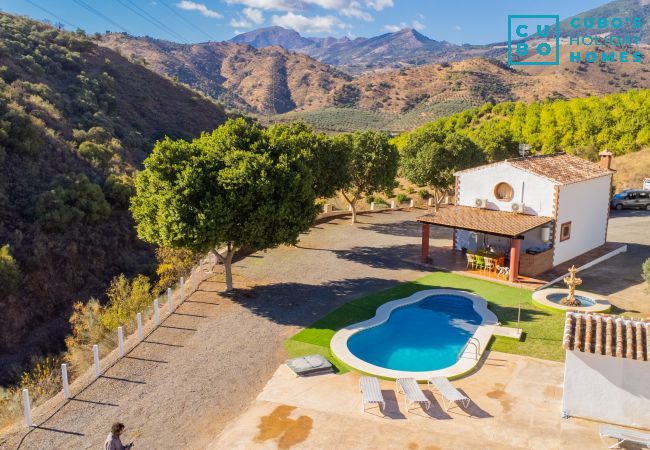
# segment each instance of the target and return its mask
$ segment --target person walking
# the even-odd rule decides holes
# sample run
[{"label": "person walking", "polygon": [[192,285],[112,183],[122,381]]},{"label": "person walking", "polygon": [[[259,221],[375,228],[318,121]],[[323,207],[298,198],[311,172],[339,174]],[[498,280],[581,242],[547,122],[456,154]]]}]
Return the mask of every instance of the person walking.
[{"label": "person walking", "polygon": [[133,444],[131,443],[125,446],[122,443],[120,438],[125,428],[125,424],[117,422],[112,425],[111,429],[111,433],[107,437],[104,446],[104,450],[127,450],[132,448]]}]

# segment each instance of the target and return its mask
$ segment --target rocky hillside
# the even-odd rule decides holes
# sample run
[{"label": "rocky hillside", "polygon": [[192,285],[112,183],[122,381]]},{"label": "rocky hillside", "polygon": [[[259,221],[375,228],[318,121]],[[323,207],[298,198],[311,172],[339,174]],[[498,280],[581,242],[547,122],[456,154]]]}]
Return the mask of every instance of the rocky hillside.
[{"label": "rocky hillside", "polygon": [[[211,100],[163,77],[107,48],[98,46],[81,33],[64,32],[38,22],[0,13],[0,246],[8,250],[0,264],[0,277],[3,281],[0,293],[0,375],[6,375],[12,364],[5,356],[29,353],[28,344],[41,340],[56,347],[62,343],[51,336],[62,338],[72,302],[102,295],[111,278],[119,273],[132,274],[150,269],[153,261],[151,248],[142,244],[136,237],[128,207],[129,197],[132,190],[131,175],[147,155],[155,141],[165,136],[190,137],[214,128],[225,120],[225,112]],[[40,328],[43,334],[29,332]]]},{"label": "rocky hillside", "polygon": [[276,114],[298,109],[318,109],[330,104],[335,91],[352,78],[336,69],[321,63],[303,54],[292,53],[281,47],[269,47],[258,49],[245,45],[212,42],[192,45],[179,44],[148,38],[137,38],[122,34],[109,34],[102,37],[100,45],[118,51],[132,60],[141,61],[149,68],[170,78],[176,79],[217,99],[229,106],[251,112]]}]

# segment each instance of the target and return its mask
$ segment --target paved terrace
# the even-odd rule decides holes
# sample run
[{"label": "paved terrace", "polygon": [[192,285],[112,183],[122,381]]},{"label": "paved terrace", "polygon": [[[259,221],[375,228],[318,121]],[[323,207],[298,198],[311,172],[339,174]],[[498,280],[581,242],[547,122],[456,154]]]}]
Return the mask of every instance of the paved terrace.
[{"label": "paved terrace", "polygon": [[433,403],[428,411],[418,407],[407,413],[402,394],[397,393],[395,382],[382,381],[381,385],[387,404],[385,410],[371,409],[362,413],[358,385],[359,375],[353,374],[316,376],[309,378],[296,378],[288,368],[281,366],[253,404],[207,448],[211,450],[288,448],[297,449],[407,449],[411,450],[458,449],[551,449],[602,448],[596,423],[576,419],[564,420],[560,418],[563,375],[563,364],[491,351],[476,374],[452,383],[473,400],[468,408],[452,407],[446,412],[438,395],[425,388],[425,394]]}]

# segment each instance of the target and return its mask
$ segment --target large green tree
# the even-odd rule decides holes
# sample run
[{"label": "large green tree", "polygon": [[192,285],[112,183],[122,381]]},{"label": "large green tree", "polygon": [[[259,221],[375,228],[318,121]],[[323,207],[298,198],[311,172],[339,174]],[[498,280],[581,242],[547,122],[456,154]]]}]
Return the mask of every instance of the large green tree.
[{"label": "large green tree", "polygon": [[279,130],[269,131],[240,119],[229,121],[214,131],[190,142],[166,139],[158,143],[144,164],[146,168],[136,176],[136,194],[132,200],[131,210],[137,223],[137,234],[145,241],[172,248],[184,248],[203,253],[214,250],[225,268],[227,291],[232,289],[232,258],[239,248],[262,250],[285,244],[295,244],[300,233],[308,229],[317,215],[314,173],[309,166],[309,152],[288,144],[274,135]]},{"label": "large green tree", "polygon": [[479,165],[485,163],[485,156],[481,149],[470,139],[464,136],[456,134],[445,134],[439,130],[432,128],[424,128],[418,132],[412,134],[402,151],[401,160],[401,174],[410,181],[419,185],[427,185],[433,190],[436,210],[453,184],[455,179],[454,173],[459,170]]},{"label": "large green tree", "polygon": [[395,184],[399,159],[399,154],[395,146],[390,142],[386,134],[377,132],[368,131],[342,135],[335,138],[343,147],[347,148],[348,156],[346,181],[341,190],[341,194],[350,206],[352,211],[352,224],[356,223],[356,203],[362,196],[393,188]]},{"label": "large green tree", "polygon": [[320,198],[330,198],[348,182],[349,175],[347,170],[350,154],[343,140],[330,137],[323,133],[315,133],[311,127],[301,122],[293,122],[289,124],[279,124],[269,127],[266,131],[270,144],[276,147],[286,149],[286,151],[302,153],[308,158],[310,168],[314,175],[314,188],[316,196]]}]

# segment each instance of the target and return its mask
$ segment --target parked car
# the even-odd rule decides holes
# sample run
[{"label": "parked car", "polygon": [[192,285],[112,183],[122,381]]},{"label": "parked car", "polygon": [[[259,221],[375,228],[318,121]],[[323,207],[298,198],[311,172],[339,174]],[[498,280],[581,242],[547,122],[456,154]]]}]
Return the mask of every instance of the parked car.
[{"label": "parked car", "polygon": [[650,190],[626,190],[614,195],[610,203],[612,209],[621,210],[625,208],[633,208],[644,209],[650,211]]}]

